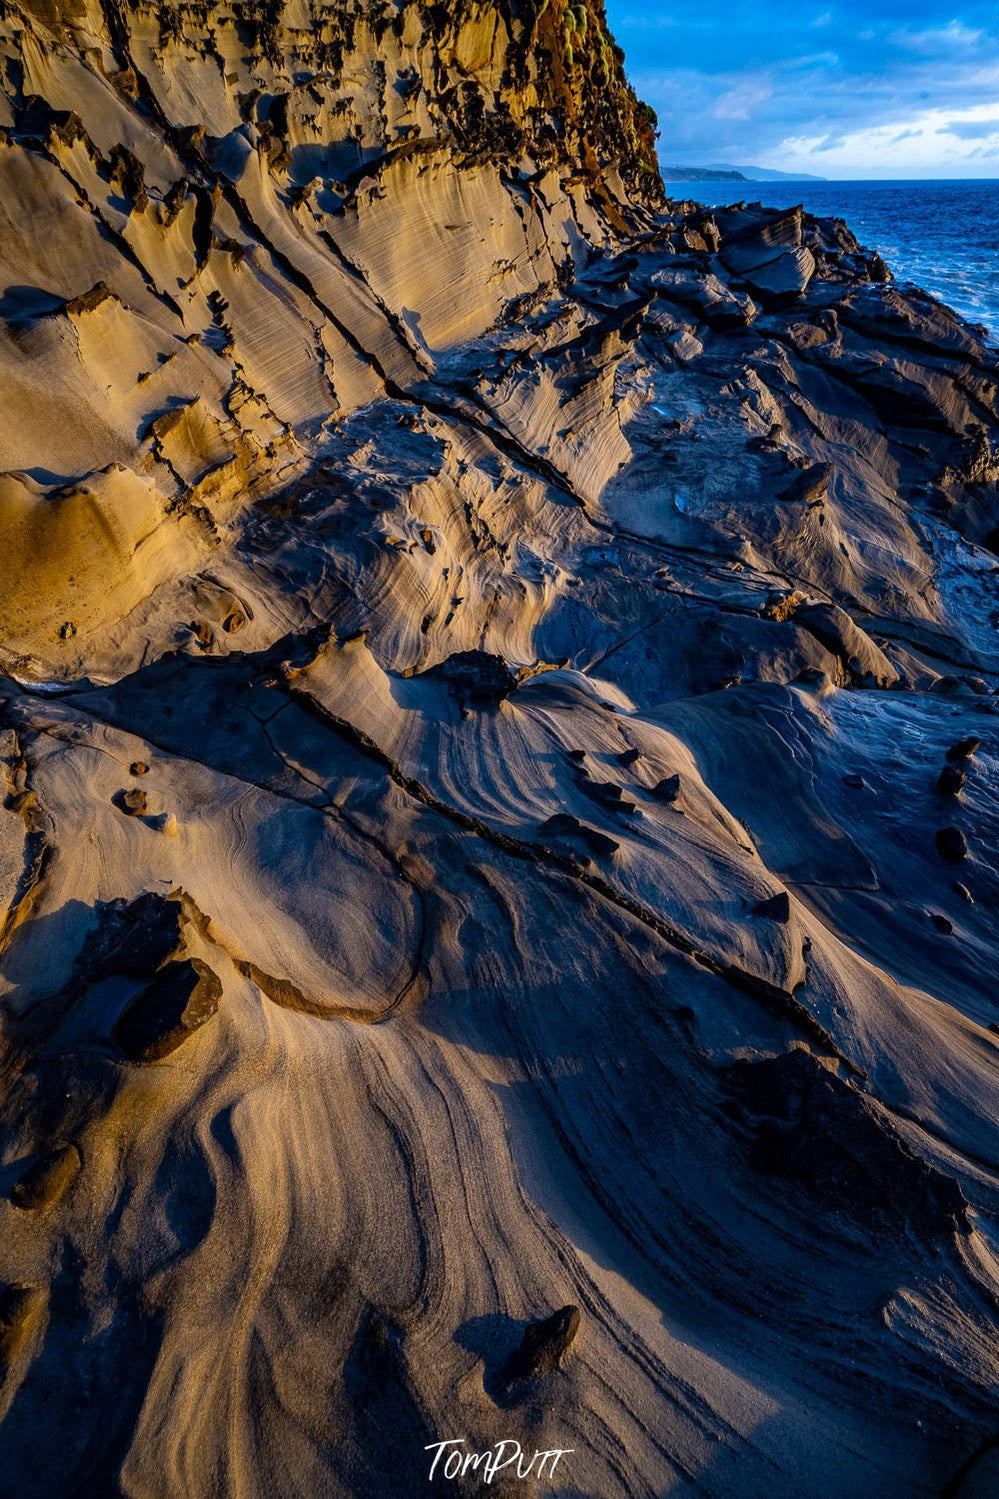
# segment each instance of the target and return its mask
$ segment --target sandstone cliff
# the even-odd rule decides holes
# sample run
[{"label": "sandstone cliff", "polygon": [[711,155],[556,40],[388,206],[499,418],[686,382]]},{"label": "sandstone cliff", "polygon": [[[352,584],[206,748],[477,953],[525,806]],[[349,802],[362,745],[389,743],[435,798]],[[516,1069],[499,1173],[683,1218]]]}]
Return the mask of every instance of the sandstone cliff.
[{"label": "sandstone cliff", "polygon": [[[741,203],[715,213],[661,197],[651,132],[595,5],[6,3],[0,9],[0,509],[3,1197],[0,1201],[0,1489],[13,1495],[399,1496],[429,1493],[430,1444],[571,1449],[546,1487],[569,1496],[931,1496],[988,1492],[996,1442],[997,794],[999,366],[977,332],[893,276],[841,223]],[[450,1491],[480,1492],[474,1468]]]}]

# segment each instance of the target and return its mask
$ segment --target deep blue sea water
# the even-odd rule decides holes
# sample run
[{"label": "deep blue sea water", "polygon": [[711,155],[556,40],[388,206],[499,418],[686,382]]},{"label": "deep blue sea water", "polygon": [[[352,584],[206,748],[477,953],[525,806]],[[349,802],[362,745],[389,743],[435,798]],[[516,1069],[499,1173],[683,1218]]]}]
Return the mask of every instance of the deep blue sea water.
[{"label": "deep blue sea water", "polygon": [[999,344],[999,181],[867,181],[714,183],[696,182],[667,184],[667,191],[676,198],[687,197],[715,206],[742,199],[782,207],[801,203],[810,214],[843,218],[863,245],[880,253],[900,281],[913,281],[972,321],[987,326],[991,342]]}]

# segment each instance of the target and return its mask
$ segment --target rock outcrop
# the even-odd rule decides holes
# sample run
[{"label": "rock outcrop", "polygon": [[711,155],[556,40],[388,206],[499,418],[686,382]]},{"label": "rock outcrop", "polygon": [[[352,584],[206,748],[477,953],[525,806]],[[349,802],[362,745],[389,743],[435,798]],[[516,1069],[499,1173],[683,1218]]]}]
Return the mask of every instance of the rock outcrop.
[{"label": "rock outcrop", "polygon": [[7,0],[0,8],[0,638],[0,1049],[5,1176],[0,1202],[0,1488],[20,1494],[392,1496],[426,1491],[431,1443],[562,1451],[554,1491],[590,1495],[934,1496],[988,1480],[996,1438],[997,798],[999,367],[994,347],[928,295],[900,287],[843,223],[741,202],[716,211],[662,197],[649,112],[634,100],[596,0],[358,1]]}]

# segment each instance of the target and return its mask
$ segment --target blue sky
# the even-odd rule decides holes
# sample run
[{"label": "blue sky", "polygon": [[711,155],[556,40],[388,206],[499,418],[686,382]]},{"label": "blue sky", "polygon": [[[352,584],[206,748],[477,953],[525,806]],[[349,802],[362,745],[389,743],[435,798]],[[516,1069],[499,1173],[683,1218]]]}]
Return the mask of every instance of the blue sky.
[{"label": "blue sky", "polygon": [[626,53],[628,74],[639,94],[657,109],[662,133],[660,152],[663,162],[752,164],[831,177],[999,177],[999,4],[915,4],[897,0],[716,0],[606,0],[611,30]]}]

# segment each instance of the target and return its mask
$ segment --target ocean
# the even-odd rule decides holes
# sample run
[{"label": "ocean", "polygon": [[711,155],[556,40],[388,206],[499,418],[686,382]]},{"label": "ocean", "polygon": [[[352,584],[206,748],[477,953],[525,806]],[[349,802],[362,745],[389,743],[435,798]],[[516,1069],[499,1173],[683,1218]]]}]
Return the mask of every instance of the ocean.
[{"label": "ocean", "polygon": [[900,281],[912,281],[952,307],[972,323],[985,325],[992,344],[999,344],[999,181],[864,181],[719,183],[700,181],[667,184],[667,191],[676,198],[687,197],[715,206],[743,199],[778,206],[801,204],[810,214],[843,218],[863,245],[880,253]]}]

